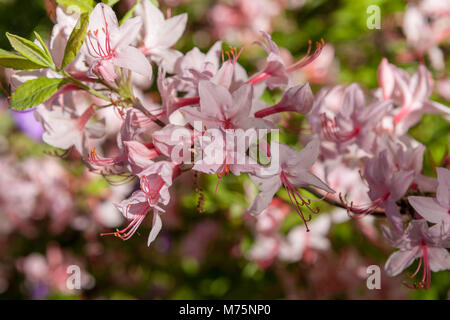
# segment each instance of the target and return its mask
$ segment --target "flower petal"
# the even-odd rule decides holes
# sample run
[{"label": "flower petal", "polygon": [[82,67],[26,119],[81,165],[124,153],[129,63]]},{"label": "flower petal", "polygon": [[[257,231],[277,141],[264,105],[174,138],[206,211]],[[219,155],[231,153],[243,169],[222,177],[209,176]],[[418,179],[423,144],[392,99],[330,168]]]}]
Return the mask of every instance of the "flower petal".
[{"label": "flower petal", "polygon": [[407,198],[409,202],[418,213],[425,219],[433,223],[438,223],[447,218],[448,216],[447,209],[442,207],[439,202],[437,202],[435,198],[425,197],[411,196]]},{"label": "flower petal", "polygon": [[154,240],[155,240],[162,228],[162,221],[160,217],[159,212],[156,210],[154,210],[153,217],[153,222],[151,232],[150,232],[147,244],[149,247]]},{"label": "flower petal", "polygon": [[118,52],[117,51],[118,56],[114,58],[113,63],[118,66],[131,70],[137,73],[147,77],[152,78],[152,69],[150,64],[146,57],[142,53],[141,51],[133,47],[130,46],[123,48]]},{"label": "flower petal", "polygon": [[438,186],[437,190],[436,197],[438,201],[441,205],[442,206],[448,209],[450,209],[450,170],[443,168],[437,168],[436,171],[437,171],[438,181]]},{"label": "flower petal", "polygon": [[428,247],[429,263],[430,267],[433,272],[436,272],[450,269],[450,255],[448,251],[444,248],[430,247]]},{"label": "flower petal", "polygon": [[392,277],[396,276],[402,272],[405,269],[411,265],[416,258],[418,258],[421,253],[419,247],[415,247],[410,250],[400,250],[393,253],[388,259],[385,265],[385,269],[388,275]]}]

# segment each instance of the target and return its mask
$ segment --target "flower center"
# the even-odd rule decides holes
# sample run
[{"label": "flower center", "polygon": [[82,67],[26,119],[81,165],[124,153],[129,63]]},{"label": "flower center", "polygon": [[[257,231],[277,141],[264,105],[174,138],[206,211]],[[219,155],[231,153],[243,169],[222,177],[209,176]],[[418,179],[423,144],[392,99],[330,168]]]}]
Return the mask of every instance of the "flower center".
[{"label": "flower center", "polygon": [[361,129],[358,125],[352,131],[342,132],[338,127],[335,120],[328,118],[325,113],[321,113],[321,119],[322,131],[325,137],[330,140],[336,142],[345,142],[350,140],[357,136],[360,133]]},{"label": "flower center", "polygon": [[87,35],[88,41],[88,47],[91,52],[99,58],[103,60],[109,60],[115,57],[115,51],[112,49],[109,30],[103,6],[102,5],[102,10],[105,26],[101,30],[104,35],[104,43],[101,42],[100,35],[101,35],[98,29],[94,31],[89,30]]},{"label": "flower center", "polygon": [[153,184],[150,184],[149,179],[145,176],[144,175],[141,179],[141,190],[148,196],[148,200],[150,205],[156,205],[160,197],[160,192],[162,188],[165,184],[165,181],[159,176],[158,175],[156,179],[152,179]]}]

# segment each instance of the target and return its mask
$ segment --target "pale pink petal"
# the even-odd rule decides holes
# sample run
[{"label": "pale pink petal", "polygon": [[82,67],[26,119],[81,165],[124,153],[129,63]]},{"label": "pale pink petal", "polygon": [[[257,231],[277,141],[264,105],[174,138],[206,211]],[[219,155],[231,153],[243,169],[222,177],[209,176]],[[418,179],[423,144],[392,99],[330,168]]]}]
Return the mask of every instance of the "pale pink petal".
[{"label": "pale pink petal", "polygon": [[447,218],[448,216],[447,209],[441,206],[434,198],[426,197],[411,196],[407,198],[411,206],[425,219],[433,223],[438,223]]},{"label": "pale pink petal", "polygon": [[401,171],[395,172],[392,178],[391,177],[392,183],[390,190],[391,194],[391,198],[395,201],[399,200],[405,194],[412,182],[414,178],[415,173],[412,169],[411,171]]},{"label": "pale pink petal", "polygon": [[98,3],[90,15],[88,30],[92,32],[99,30],[100,35],[103,28],[104,30],[107,23],[109,31],[114,31],[119,26],[117,18],[115,13],[112,8],[104,4]]},{"label": "pale pink petal", "polygon": [[249,84],[244,84],[232,93],[233,104],[229,110],[231,117],[239,119],[240,118],[249,116],[251,110],[253,97],[253,85]]},{"label": "pale pink petal", "polygon": [[403,232],[403,222],[401,214],[394,200],[389,200],[385,202],[383,206],[385,210],[386,214],[386,216],[392,226],[398,234],[402,234]]},{"label": "pale pink petal", "polygon": [[287,166],[292,167],[306,169],[310,168],[315,162],[317,160],[320,150],[320,140],[316,138],[311,141],[301,150],[297,153],[294,158],[287,160]]},{"label": "pale pink petal", "polygon": [[432,271],[436,272],[444,270],[449,270],[450,268],[450,255],[447,249],[443,248],[433,247],[428,247],[429,264]]},{"label": "pale pink petal", "polygon": [[378,81],[383,92],[383,98],[385,99],[389,99],[392,95],[394,88],[395,82],[395,78],[394,73],[389,63],[386,58],[383,58],[380,65],[378,69]]},{"label": "pale pink petal", "polygon": [[136,39],[139,33],[140,29],[142,25],[142,21],[141,17],[137,17],[129,19],[120,26],[119,31],[111,35],[111,43],[112,47],[116,50],[120,50],[120,48],[126,47]]},{"label": "pale pink petal", "polygon": [[385,269],[388,275],[392,277],[396,276],[412,264],[414,260],[420,256],[421,252],[420,247],[415,247],[410,250],[400,250],[393,253],[388,259],[385,265]]},{"label": "pale pink petal", "polygon": [[160,38],[156,46],[167,48],[172,47],[179,39],[182,35],[186,27],[187,19],[188,17],[186,13],[175,16],[165,21],[162,26],[163,34]]},{"label": "pale pink petal", "polygon": [[121,48],[117,53],[117,57],[113,58],[113,63],[118,66],[125,68],[147,77],[151,79],[152,77],[152,69],[150,64],[146,57],[142,53],[141,51],[134,47],[128,46],[129,47]]},{"label": "pale pink petal", "polygon": [[149,247],[154,240],[155,240],[162,228],[162,221],[160,217],[159,212],[156,210],[154,210],[153,215],[153,220],[151,232],[150,232],[147,244]]},{"label": "pale pink petal", "polygon": [[328,185],[316,176],[310,172],[305,170],[297,170],[294,175],[292,175],[292,171],[288,172],[290,173],[287,177],[287,178],[291,184],[295,187],[300,187],[313,186],[321,189],[324,190],[329,193],[335,193],[335,191],[331,189]]},{"label": "pale pink petal", "polygon": [[438,185],[436,196],[439,203],[445,208],[450,209],[450,170],[443,168],[437,168],[436,171],[437,171]]},{"label": "pale pink petal", "polygon": [[200,81],[198,88],[200,99],[200,108],[202,112],[217,119],[224,120],[227,115],[227,110],[232,107],[233,102],[232,97],[228,90],[220,85],[217,85],[209,81]]},{"label": "pale pink petal", "polygon": [[277,175],[267,178],[260,178],[256,176],[250,175],[252,180],[258,187],[261,191],[255,198],[250,206],[247,211],[252,215],[256,215],[260,214],[263,210],[267,208],[272,201],[274,194],[280,189],[282,184],[280,179]]},{"label": "pale pink petal", "polygon": [[161,65],[164,70],[169,73],[173,73],[175,69],[175,67],[180,58],[183,56],[181,52],[178,51],[173,49],[161,48],[156,48],[151,50],[150,59],[160,65]]}]

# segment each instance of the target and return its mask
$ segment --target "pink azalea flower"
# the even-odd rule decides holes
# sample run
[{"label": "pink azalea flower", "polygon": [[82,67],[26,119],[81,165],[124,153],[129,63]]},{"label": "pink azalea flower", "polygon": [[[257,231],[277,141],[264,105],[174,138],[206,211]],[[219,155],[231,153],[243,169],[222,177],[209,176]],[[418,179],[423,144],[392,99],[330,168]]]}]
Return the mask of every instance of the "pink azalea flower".
[{"label": "pink azalea flower", "polygon": [[274,157],[279,157],[279,164],[273,172],[267,171],[263,168],[257,175],[250,175],[253,182],[257,185],[261,192],[256,196],[248,210],[249,213],[255,215],[259,214],[266,208],[267,208],[276,192],[284,185],[289,195],[291,202],[295,207],[297,212],[305,223],[311,219],[311,214],[307,218],[303,212],[303,206],[312,213],[319,213],[310,207],[311,200],[307,198],[297,191],[297,188],[305,186],[311,185],[330,193],[335,193],[325,183],[308,170],[316,160],[319,154],[320,144],[319,139],[314,139],[305,148],[298,152],[283,144],[271,141],[271,149],[272,161],[274,161]]},{"label": "pink azalea flower", "polygon": [[280,235],[276,234],[272,234],[270,235],[257,235],[257,236],[253,245],[250,249],[248,253],[248,259],[252,260],[257,262],[260,268],[264,269],[272,265],[276,258],[279,250],[280,242]]},{"label": "pink azalea flower", "polygon": [[411,76],[407,74],[404,70],[398,68],[391,64],[390,65],[384,57],[378,69],[379,84],[382,90],[384,99],[391,99],[399,108],[393,109],[393,123],[397,134],[405,134],[409,128],[419,122],[424,113],[450,114],[450,109],[444,105],[434,101],[429,100],[433,90],[434,82],[432,76],[424,65],[420,65],[417,72]]},{"label": "pink azalea flower", "polygon": [[90,55],[93,59],[91,66],[92,71],[99,74],[107,81],[113,81],[117,76],[114,67],[116,66],[128,69],[144,76],[151,77],[152,72],[150,64],[140,50],[129,45],[137,38],[142,22],[140,17],[133,18],[126,21],[123,25],[119,27],[117,18],[113,10],[108,6],[101,3],[95,7],[90,16],[90,20],[88,28],[88,33],[85,44]]},{"label": "pink azalea flower", "polygon": [[334,119],[330,118],[324,113],[322,115],[322,134],[325,139],[336,143],[338,150],[344,151],[350,144],[354,143],[360,148],[367,152],[373,152],[375,141],[377,136],[374,129],[378,126],[381,120],[388,110],[391,105],[390,101],[376,102],[367,107],[363,91],[357,84],[353,84],[348,87],[345,90],[342,102],[342,106]]},{"label": "pink azalea flower", "polygon": [[446,221],[446,220],[450,222],[450,170],[443,168],[437,168],[438,181],[438,185],[436,195],[437,196],[433,198],[429,197],[411,196],[407,199],[417,212],[425,219],[433,223],[440,223]]},{"label": "pink azalea flower", "polygon": [[191,50],[178,60],[175,68],[177,90],[188,92],[188,95],[197,95],[198,83],[202,80],[211,80],[217,73],[220,67],[220,55],[222,51],[222,41],[217,41],[209,50],[206,54],[203,53],[196,47]]},{"label": "pink azalea flower", "polygon": [[249,84],[242,86],[231,94],[226,88],[208,81],[201,81],[199,84],[200,108],[196,107],[184,107],[179,110],[186,118],[189,123],[193,125],[195,121],[202,121],[202,124],[208,128],[238,129],[261,128],[276,128],[270,121],[261,119],[250,117],[250,113],[252,108],[253,92],[253,86]]},{"label": "pink azalea flower", "polygon": [[153,226],[148,239],[148,246],[152,243],[160,232],[162,225],[160,214],[163,210],[159,205],[167,205],[170,199],[169,188],[172,184],[173,179],[177,177],[180,173],[178,166],[175,166],[169,162],[163,161],[159,161],[148,165],[146,169],[137,174],[140,179],[141,190],[135,192],[127,199],[116,205],[128,221],[131,221],[127,227],[121,230],[117,230],[111,233],[104,233],[101,235],[113,235],[119,237],[124,240],[131,238],[145,218],[150,210],[153,210]]},{"label": "pink azalea flower", "polygon": [[140,177],[141,183],[141,189],[148,197],[149,204],[152,206],[157,206],[159,202],[164,205],[168,204],[170,199],[169,188],[172,184],[173,179],[180,174],[178,167],[169,162],[165,161],[160,161],[154,163],[150,165],[144,170],[137,175]]},{"label": "pink azalea flower", "polygon": [[154,146],[160,153],[170,158],[173,163],[178,163],[186,162],[191,160],[191,147],[193,143],[194,138],[193,131],[185,127],[169,124],[160,130],[156,131],[152,134],[153,142]]},{"label": "pink azalea flower", "polygon": [[265,42],[265,44],[258,42],[261,45],[268,55],[266,62],[268,62],[264,70],[251,78],[246,82],[255,84],[264,81],[269,89],[273,89],[281,87],[285,87],[289,85],[289,73],[301,69],[316,59],[320,54],[325,45],[325,42],[317,43],[315,52],[310,56],[311,46],[311,42],[307,54],[301,59],[295,63],[287,67],[280,55],[280,51],[276,43],[272,40],[270,35],[264,32],[261,32]]},{"label": "pink azalea flower", "polygon": [[254,136],[255,140],[250,139],[250,143],[247,139],[247,136],[244,131],[233,130],[231,129],[225,130],[221,128],[220,130],[216,129],[203,133],[196,142],[194,147],[199,149],[197,154],[200,158],[195,160],[195,164],[191,169],[208,174],[217,174],[218,180],[216,187],[216,193],[221,180],[224,176],[228,176],[230,172],[237,176],[243,173],[250,173],[254,174],[258,171],[259,167],[258,163],[252,158],[247,155],[247,151],[250,147],[251,143],[256,142],[256,136]]},{"label": "pink azalea flower", "polygon": [[176,61],[183,55],[170,47],[173,47],[182,35],[185,29],[188,17],[186,13],[172,17],[166,20],[164,17],[162,12],[148,0],[144,0],[136,7],[135,12],[138,17],[142,17],[143,21],[143,25],[141,38],[140,49],[145,55],[149,55],[151,59],[160,65],[169,72],[173,72]]},{"label": "pink azalea flower", "polygon": [[330,240],[328,239],[328,235],[331,225],[331,220],[330,215],[322,214],[311,222],[311,232],[304,226],[297,226],[291,229],[281,243],[279,249],[278,255],[281,260],[289,262],[296,262],[304,258],[309,262],[313,259],[312,252],[318,250],[326,250],[330,248]]},{"label": "pink azalea flower", "polygon": [[45,130],[43,137],[43,141],[52,146],[66,150],[74,146],[80,154],[87,155],[104,136],[104,124],[100,121],[96,122],[92,119],[95,113],[95,106],[86,99],[86,95],[81,93],[74,93],[70,96],[59,96],[52,106],[42,105],[37,107],[36,117],[42,124]]},{"label": "pink azalea flower", "polygon": [[149,203],[147,194],[140,190],[134,192],[128,199],[124,200],[118,204],[115,205],[122,213],[126,220],[130,221],[127,227],[121,230],[116,229],[116,232],[110,233],[103,233],[102,236],[113,235],[122,239],[123,240],[127,240],[133,236],[147,215],[150,210],[153,210],[153,225],[148,240],[148,245],[150,245],[156,238],[162,227],[162,222],[160,216],[160,210],[154,207],[151,207]]},{"label": "pink azalea flower", "polygon": [[139,173],[150,165],[154,163],[152,160],[153,159],[160,155],[154,148],[150,148],[143,144],[137,141],[124,141],[128,157],[128,162],[130,163],[132,172]]},{"label": "pink azalea flower", "polygon": [[407,135],[392,139],[391,135],[385,134],[378,141],[377,149],[380,153],[384,148],[389,150],[388,154],[393,165],[399,169],[405,171],[414,170],[414,178],[412,186],[413,189],[418,189],[423,192],[435,192],[437,185],[436,179],[422,175],[423,159],[425,148],[424,146]]},{"label": "pink azalea flower", "polygon": [[403,21],[403,31],[406,37],[407,42],[419,56],[423,60],[423,55],[427,53],[434,68],[438,70],[444,69],[445,63],[442,51],[437,45],[450,36],[450,24],[449,5],[444,1],[421,1],[419,5],[411,4],[407,6]]},{"label": "pink azalea flower", "polygon": [[400,235],[403,231],[403,224],[401,214],[395,202],[402,198],[410,186],[414,178],[414,170],[405,171],[397,168],[390,159],[387,150],[383,150],[376,158],[368,159],[365,166],[365,178],[369,186],[369,190],[368,194],[372,202],[368,205],[363,205],[355,206],[352,202],[349,206],[344,203],[350,212],[361,214],[369,214],[379,207],[383,208],[390,223]]},{"label": "pink azalea flower", "polygon": [[255,218],[257,219],[256,224],[256,232],[263,234],[270,234],[276,232],[279,228],[284,220],[287,214],[289,213],[290,209],[289,205],[285,203],[285,202],[278,198],[274,198],[270,205],[259,215]]},{"label": "pink azalea flower", "polygon": [[425,220],[412,220],[404,234],[393,233],[387,228],[383,228],[384,235],[394,247],[400,249],[392,254],[387,261],[385,265],[386,272],[391,276],[395,276],[399,274],[413,263],[415,259],[420,258],[418,266],[416,270],[409,278],[415,277],[423,264],[423,274],[421,280],[412,288],[429,288],[431,281],[431,271],[435,272],[450,269],[450,255],[446,248],[450,248],[450,242],[444,238],[449,235],[442,232],[442,227],[439,223],[429,228]]}]

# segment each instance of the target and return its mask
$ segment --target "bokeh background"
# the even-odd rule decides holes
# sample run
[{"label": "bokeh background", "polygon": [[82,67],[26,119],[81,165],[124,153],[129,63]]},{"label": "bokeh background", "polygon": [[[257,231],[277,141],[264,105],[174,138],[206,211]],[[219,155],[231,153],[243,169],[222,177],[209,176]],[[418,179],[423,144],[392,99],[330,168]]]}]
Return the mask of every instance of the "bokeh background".
[{"label": "bokeh background", "polygon": [[[326,250],[312,249],[298,261],[291,263],[275,261],[267,265],[251,259],[249,252],[255,240],[255,221],[244,212],[254,192],[247,177],[227,177],[222,180],[218,192],[214,195],[217,177],[185,174],[172,188],[172,202],[163,218],[163,229],[157,240],[149,249],[146,245],[151,219],[146,220],[135,236],[126,242],[114,237],[101,237],[100,233],[109,231],[122,223],[120,212],[112,205],[128,196],[137,185],[134,181],[110,180],[87,172],[80,156],[74,153],[67,155],[40,142],[39,133],[26,131],[27,121],[8,111],[6,98],[1,96],[0,106],[0,299],[449,299],[450,271],[433,273],[431,289],[427,290],[411,290],[403,286],[404,275],[389,279],[382,270],[382,290],[369,290],[366,286],[366,267],[374,264],[382,267],[393,250],[380,235],[377,226],[385,222],[383,218],[369,219],[365,222],[346,219],[333,223],[326,235]],[[251,42],[261,39],[256,28],[266,29],[283,50],[287,60],[301,57],[307,51],[308,41],[327,40],[330,50],[316,69],[310,68],[297,75],[299,82],[309,80],[315,92],[323,86],[359,82],[367,92],[377,87],[377,67],[383,57],[413,73],[419,62],[408,56],[408,47],[401,29],[402,18],[407,2],[400,0],[309,0],[265,0],[247,1],[177,0],[158,1],[162,10],[170,10],[172,15],[187,12],[189,17],[187,30],[177,45],[178,50],[186,52],[197,46],[204,52],[217,40],[224,40],[224,49],[229,45],[244,49],[239,61],[251,74],[264,60],[264,52]],[[0,48],[10,50],[5,31],[31,38],[34,30],[48,37],[53,25],[45,0],[0,0]],[[438,163],[448,154],[450,127],[440,116],[426,115],[420,123],[409,132],[428,147],[423,168],[427,174],[433,175],[433,164]],[[65,285],[67,266],[73,264],[82,267],[82,290],[68,290]],[[381,8],[381,29],[369,30],[367,26],[367,7],[375,4]],[[283,223],[280,232],[285,233],[302,222],[290,208],[290,212]],[[123,15],[134,1],[121,0],[114,8]],[[285,141],[297,140],[299,133],[287,130],[281,135]],[[333,208],[318,202],[323,214],[333,214]],[[276,101],[278,92],[263,96],[268,101]],[[444,42],[441,47],[448,57],[449,42]],[[289,120],[296,124],[305,120],[300,116]],[[154,88],[149,93],[156,101],[158,97]],[[280,191],[279,197],[287,201],[287,195]],[[2,69],[2,85],[7,89]],[[438,95],[432,98],[446,104]]]}]

